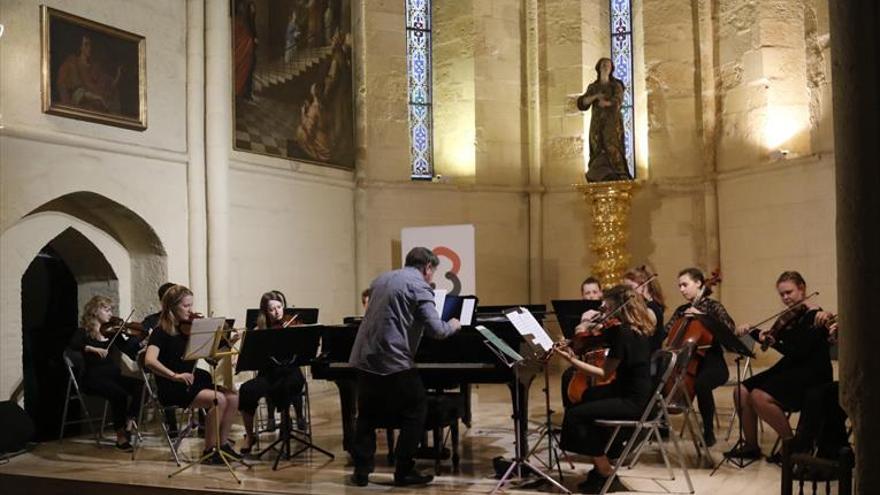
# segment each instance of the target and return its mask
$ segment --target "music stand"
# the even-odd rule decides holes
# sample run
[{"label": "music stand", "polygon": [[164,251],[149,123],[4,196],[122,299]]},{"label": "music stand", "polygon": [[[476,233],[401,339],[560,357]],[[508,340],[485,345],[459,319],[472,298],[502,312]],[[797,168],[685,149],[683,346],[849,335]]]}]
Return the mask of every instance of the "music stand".
[{"label": "music stand", "polygon": [[[704,315],[696,315],[696,317],[705,327],[709,329],[722,347],[729,352],[738,355],[735,359],[736,365],[736,383],[737,397],[742,381],[742,377],[741,362],[743,358],[755,358],[754,352],[750,349],[733,333],[725,326],[715,319]],[[723,463],[728,462],[741,469],[746,467],[753,463],[757,459],[751,459],[747,460],[740,456],[726,456],[716,465],[710,475],[714,475]],[[742,420],[740,417],[738,431],[739,435],[733,449],[740,449],[745,444]],[[736,414],[739,414],[739,408],[735,402],[734,406]]]},{"label": "music stand", "polygon": [[580,323],[583,313],[589,310],[599,310],[603,301],[581,300],[552,300],[551,302],[564,337],[570,339],[574,335],[576,326]]},{"label": "music stand", "polygon": [[545,355],[552,347],[552,341],[534,317],[527,309],[521,307],[505,311],[505,315],[524,338],[526,346],[531,355],[524,357],[516,352],[484,326],[477,326],[476,329],[483,335],[485,344],[498,358],[503,365],[514,370],[516,385],[514,389],[514,412],[515,422],[514,459],[491,493],[498,492],[514,473],[522,477],[524,467],[565,493],[571,493],[567,488],[528,461],[528,454],[520,441],[522,424],[519,419],[521,416],[519,394],[520,370],[543,366],[543,361],[539,358]]},{"label": "music stand", "polygon": [[[212,379],[214,396],[213,403],[215,417],[215,437],[218,444],[215,449],[232,477],[241,485],[242,481],[235,474],[230,462],[238,462],[249,468],[252,467],[241,459],[236,459],[222,450],[219,445],[220,437],[220,421],[218,403],[218,388],[214,374],[219,360],[237,353],[234,349],[228,347],[228,334],[231,330],[226,327],[226,320],[222,318],[203,318],[193,320],[189,338],[183,358],[188,361],[193,360],[204,359],[212,368]],[[198,464],[215,454],[215,452],[209,452],[167,476],[170,478]]]},{"label": "music stand", "polygon": [[[284,368],[290,368],[308,365],[317,357],[323,326],[314,325],[283,328],[255,330],[246,331],[242,339],[240,354],[236,368],[236,373],[243,371],[258,371],[269,366]],[[273,466],[275,471],[282,457],[289,460],[308,450],[316,450],[328,456],[331,460],[335,458],[334,454],[312,443],[311,433],[294,431],[291,426],[289,404],[285,403],[280,409],[282,416],[280,435],[273,443],[257,454],[258,459],[271,450],[278,450]],[[295,452],[291,453],[291,440],[297,440],[302,446]]]}]

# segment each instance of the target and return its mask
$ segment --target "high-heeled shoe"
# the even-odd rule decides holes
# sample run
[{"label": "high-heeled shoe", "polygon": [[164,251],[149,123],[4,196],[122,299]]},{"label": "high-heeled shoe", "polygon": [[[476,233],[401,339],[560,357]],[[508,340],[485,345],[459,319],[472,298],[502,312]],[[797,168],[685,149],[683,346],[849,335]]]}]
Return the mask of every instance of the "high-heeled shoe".
[{"label": "high-heeled shoe", "polygon": [[257,442],[256,436],[245,435],[245,445],[241,446],[240,452],[242,455],[246,455],[252,453],[253,447]]}]

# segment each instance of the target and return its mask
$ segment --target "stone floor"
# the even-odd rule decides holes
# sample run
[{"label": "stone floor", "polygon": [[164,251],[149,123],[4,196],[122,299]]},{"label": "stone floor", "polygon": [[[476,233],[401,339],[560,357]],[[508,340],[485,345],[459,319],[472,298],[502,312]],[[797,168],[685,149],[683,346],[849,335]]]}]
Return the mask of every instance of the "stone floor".
[{"label": "stone floor", "polygon": [[[283,463],[278,471],[272,471],[269,460],[256,461],[252,469],[239,468],[235,471],[242,481],[239,486],[223,467],[197,466],[171,479],[167,477],[175,468],[167,449],[161,441],[155,425],[151,425],[143,448],[132,463],[129,455],[117,452],[111,447],[99,448],[87,437],[42,444],[0,467],[0,481],[5,474],[158,487],[172,487],[187,491],[243,493],[321,493],[382,492],[431,494],[460,493],[487,493],[494,487],[495,481],[492,477],[492,457],[511,455],[513,449],[509,397],[506,387],[499,385],[481,385],[474,388],[472,429],[462,429],[462,460],[460,473],[451,473],[448,464],[430,487],[418,489],[399,489],[391,486],[391,469],[379,460],[379,467],[366,488],[355,488],[345,484],[346,475],[351,471],[348,455],[342,451],[338,396],[331,392],[322,392],[312,397],[312,415],[316,443],[338,455],[333,461],[316,453]],[[779,493],[780,468],[761,460],[742,470],[725,464],[710,478],[711,466],[696,466],[695,450],[691,443],[683,443],[696,493],[718,495]],[[649,452],[637,468],[623,472],[623,481],[633,492],[678,493],[687,492],[684,480],[677,471],[676,481],[661,481],[665,474],[661,458],[656,452]],[[731,409],[730,386],[716,390],[722,426],[718,430],[719,443],[711,450],[716,459],[731,443],[724,441]],[[589,467],[585,459],[575,459],[575,469],[564,466],[564,484],[573,490]],[[538,422],[545,411],[540,380],[532,388],[530,417]],[[201,440],[193,439],[184,444],[191,456],[200,452]],[[769,430],[762,433],[764,450],[768,452],[776,437]],[[379,453],[385,453],[384,435],[380,435]],[[432,461],[424,461],[423,470],[432,470]],[[546,460],[546,449],[537,454]],[[508,490],[515,492],[537,491],[521,489]],[[240,440],[241,434],[239,429],[233,436]]]}]

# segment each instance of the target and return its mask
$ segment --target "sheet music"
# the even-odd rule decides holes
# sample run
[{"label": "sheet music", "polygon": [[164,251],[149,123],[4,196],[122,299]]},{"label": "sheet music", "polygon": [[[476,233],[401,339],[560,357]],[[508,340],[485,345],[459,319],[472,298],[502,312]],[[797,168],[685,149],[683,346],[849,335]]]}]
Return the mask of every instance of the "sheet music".
[{"label": "sheet music", "polygon": [[202,318],[193,320],[191,332],[183,359],[188,360],[210,357],[212,350],[215,334],[218,328],[222,328],[225,323],[225,318]]},{"label": "sheet music", "polygon": [[434,289],[434,298],[435,308],[438,314],[438,317],[442,318],[442,313],[448,291],[445,289]]},{"label": "sheet music", "polygon": [[476,303],[476,299],[472,298],[465,298],[462,302],[461,316],[460,321],[463,326],[468,326],[472,325],[475,309]]},{"label": "sheet music", "polygon": [[523,337],[533,345],[539,347],[546,352],[552,349],[553,345],[553,341],[532,314],[526,308],[520,307],[518,309],[506,312],[505,315]]}]

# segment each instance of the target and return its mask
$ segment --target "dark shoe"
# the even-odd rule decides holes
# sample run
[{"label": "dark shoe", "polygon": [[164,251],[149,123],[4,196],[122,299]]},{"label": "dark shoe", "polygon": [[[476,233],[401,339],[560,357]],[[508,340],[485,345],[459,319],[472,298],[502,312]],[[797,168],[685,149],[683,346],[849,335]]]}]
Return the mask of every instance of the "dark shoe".
[{"label": "dark shoe", "polygon": [[256,444],[256,436],[245,436],[245,442],[244,446],[240,450],[241,455],[247,455],[251,453],[254,445]]},{"label": "dark shoe", "polygon": [[776,464],[780,466],[782,465],[782,456],[781,452],[775,452],[777,453],[771,455],[766,458],[766,462],[769,463]]},{"label": "dark shoe", "polygon": [[704,433],[704,439],[706,446],[710,448],[716,444],[717,442],[714,432],[708,431]]},{"label": "dark shoe", "polygon": [[242,455],[235,451],[233,447],[228,443],[224,443],[220,448],[221,451],[236,460],[242,460]]},{"label": "dark shoe", "polygon": [[116,449],[125,452],[131,452],[133,451],[133,447],[129,440],[127,440],[122,443],[116,443],[115,446]]},{"label": "dark shoe", "polygon": [[202,454],[203,458],[201,463],[205,465],[221,465],[225,464],[222,458],[216,449],[213,448],[209,449],[205,449]]},{"label": "dark shoe", "polygon": [[[579,493],[596,494],[600,493],[607,480],[607,477],[603,476],[594,469],[588,473],[588,474],[586,479],[577,485]],[[615,476],[610,485],[606,493],[628,491],[629,489]]]},{"label": "dark shoe", "polygon": [[349,483],[355,486],[364,487],[368,485],[368,474],[360,473],[353,473],[349,478]]},{"label": "dark shoe", "polygon": [[755,459],[759,459],[762,455],[759,447],[755,446],[750,446],[743,444],[734,447],[723,454],[726,458]]},{"label": "dark shoe", "polygon": [[395,473],[394,478],[394,486],[403,486],[424,485],[432,482],[434,477],[431,475],[423,475],[414,470],[402,475]]}]

